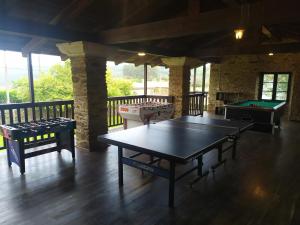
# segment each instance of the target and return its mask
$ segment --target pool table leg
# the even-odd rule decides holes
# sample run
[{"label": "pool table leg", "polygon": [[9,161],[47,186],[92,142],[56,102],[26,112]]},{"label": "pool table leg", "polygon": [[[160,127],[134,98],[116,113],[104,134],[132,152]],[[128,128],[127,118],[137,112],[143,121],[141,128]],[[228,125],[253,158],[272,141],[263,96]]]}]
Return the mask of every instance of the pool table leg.
[{"label": "pool table leg", "polygon": [[279,130],[281,127],[281,122],[280,115],[276,115],[275,118],[275,124]]},{"label": "pool table leg", "polygon": [[275,123],[274,118],[275,120],[274,115],[275,117],[274,112],[271,112],[271,118],[270,123],[272,126],[272,134],[274,134],[275,130]]}]

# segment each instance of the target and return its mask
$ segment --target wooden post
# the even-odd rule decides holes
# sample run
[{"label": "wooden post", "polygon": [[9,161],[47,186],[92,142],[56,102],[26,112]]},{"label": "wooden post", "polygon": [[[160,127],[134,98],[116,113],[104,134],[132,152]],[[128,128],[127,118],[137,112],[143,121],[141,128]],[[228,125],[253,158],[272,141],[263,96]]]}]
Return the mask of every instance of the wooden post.
[{"label": "wooden post", "polygon": [[193,79],[193,92],[197,91],[196,90],[196,70],[198,69],[194,68]]},{"label": "wooden post", "polygon": [[32,53],[29,53],[27,56],[28,72],[29,89],[30,91],[30,99],[33,104],[35,102],[34,85],[33,76],[32,59]]},{"label": "wooden post", "polygon": [[145,62],[144,67],[144,95],[147,96],[147,86],[148,74],[147,65]]},{"label": "wooden post", "polygon": [[202,92],[205,92],[205,88],[206,74],[206,63],[203,64],[203,69],[202,84]]}]

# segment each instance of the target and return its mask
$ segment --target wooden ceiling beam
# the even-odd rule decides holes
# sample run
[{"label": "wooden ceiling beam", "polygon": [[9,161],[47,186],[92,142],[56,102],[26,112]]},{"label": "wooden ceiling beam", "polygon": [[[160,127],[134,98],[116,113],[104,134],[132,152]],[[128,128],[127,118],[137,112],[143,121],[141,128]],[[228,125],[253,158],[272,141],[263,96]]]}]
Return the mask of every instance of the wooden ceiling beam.
[{"label": "wooden ceiling beam", "polygon": [[127,51],[136,52],[144,52],[148,55],[165,56],[163,57],[169,56],[173,56],[173,57],[182,55],[181,54],[181,52],[178,52],[178,51],[171,48],[166,47],[162,47],[155,45],[146,45],[148,46],[138,45],[138,46],[130,44],[126,44],[124,45],[120,45],[119,47]]},{"label": "wooden ceiling beam", "polygon": [[80,40],[91,41],[97,42],[96,35],[92,33],[86,33],[65,29],[61,27],[52,25],[44,24],[31,21],[14,18],[0,15],[0,32],[17,35],[17,36],[30,37],[34,37],[45,38],[56,41],[76,41]]},{"label": "wooden ceiling beam", "polygon": [[59,23],[66,23],[66,21],[71,20],[78,17],[79,16],[89,7],[91,6],[91,4],[96,0],[75,0],[73,5],[70,5],[69,9],[66,9],[66,12],[64,16],[62,21],[61,19]]},{"label": "wooden ceiling beam", "polygon": [[[139,5],[135,7],[130,10],[127,9],[129,3],[127,2],[128,3],[123,2],[124,7],[123,8],[123,12],[122,17],[114,21],[111,25],[113,27],[119,27],[126,26],[126,24],[135,23],[137,22],[135,21],[144,21],[151,18],[155,18],[155,15],[159,12],[166,9],[164,8],[170,4],[170,1],[166,0],[160,1],[149,0],[145,1],[139,1]],[[93,31],[95,32],[99,32],[103,29],[103,25],[99,25],[94,28]]]},{"label": "wooden ceiling beam", "polygon": [[226,32],[226,33],[215,36],[211,38],[207,41],[203,42],[204,41],[199,41],[194,48],[207,48],[213,45],[215,45],[231,37],[233,37],[233,32]]},{"label": "wooden ceiling beam", "polygon": [[267,37],[270,39],[271,39],[273,35],[272,34],[270,30],[265,26],[263,24],[262,29],[262,33]]},{"label": "wooden ceiling beam", "polygon": [[261,31],[263,35],[265,35],[269,40],[279,42],[282,40],[278,35],[276,35],[272,32],[264,25],[262,25]]},{"label": "wooden ceiling beam", "polygon": [[223,0],[221,1],[227,5],[232,7],[233,6],[237,6],[239,3],[235,0]]},{"label": "wooden ceiling beam", "polygon": [[[217,12],[211,13],[203,13],[196,17],[183,17],[161,21],[121,28],[107,30],[100,33],[100,40],[103,40],[104,43],[111,44],[115,44],[146,41],[173,38],[191,35],[204,33],[213,32],[217,29],[219,30],[229,26],[235,27],[238,24],[235,21],[235,26],[230,25],[230,23],[225,26],[219,22],[223,18],[228,14],[223,10]],[[238,21],[238,17],[234,15],[234,11],[231,11],[236,18],[231,21],[231,24],[234,20]],[[215,25],[217,18],[221,19],[220,20]],[[215,24],[210,24],[212,22]]]},{"label": "wooden ceiling beam", "polygon": [[195,50],[193,54],[190,56],[202,58],[218,57],[222,57],[228,55],[232,55],[253,54],[268,54],[269,52],[278,53],[285,53],[300,52],[300,43],[286,43],[284,44],[272,44],[242,45],[228,46],[212,48],[203,49],[199,49]]},{"label": "wooden ceiling beam", "polygon": [[[133,10],[129,12],[125,11],[123,14],[122,18],[116,23],[116,27],[123,26],[128,22],[131,20],[135,19],[133,18],[138,18],[146,16],[145,13],[146,10],[149,9],[153,10],[156,7],[154,6],[158,3],[155,1],[141,1],[141,2],[138,7]],[[129,4],[128,3],[127,1],[125,5]],[[150,12],[147,12],[147,14],[149,13],[150,15]],[[161,2],[165,2],[167,1],[163,1]]]},{"label": "wooden ceiling beam", "polygon": [[[188,16],[149,23],[132,26],[106,30],[99,33],[100,40],[107,44],[115,44],[146,41],[153,40],[173,38],[197,34],[204,34],[233,29],[240,25],[240,21],[241,7],[231,7],[229,8],[202,13],[197,16],[193,17]],[[299,1],[295,0],[278,1],[264,0],[265,1],[249,4],[249,12],[250,18],[245,26],[259,26],[262,24],[278,24],[292,22],[300,22],[299,11]]]},{"label": "wooden ceiling beam", "polygon": [[[95,0],[74,0],[64,8],[55,16],[49,21],[49,25],[56,25],[62,21],[63,19],[72,18],[79,15],[85,9]],[[46,43],[48,39],[46,38],[34,37],[22,48],[22,52],[23,56],[27,56],[30,52],[35,50],[37,49]]]},{"label": "wooden ceiling beam", "polygon": [[200,12],[200,0],[188,0],[188,16],[197,16]]},{"label": "wooden ceiling beam", "polygon": [[33,37],[30,41],[26,43],[26,45],[21,49],[23,57],[25,57],[31,52],[37,49],[42,46],[46,43],[48,39],[47,38]]}]

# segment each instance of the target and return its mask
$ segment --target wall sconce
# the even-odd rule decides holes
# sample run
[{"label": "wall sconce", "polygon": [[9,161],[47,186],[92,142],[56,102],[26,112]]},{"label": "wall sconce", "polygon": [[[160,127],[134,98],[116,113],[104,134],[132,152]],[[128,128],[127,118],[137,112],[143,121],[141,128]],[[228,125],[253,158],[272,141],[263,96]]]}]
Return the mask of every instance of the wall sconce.
[{"label": "wall sconce", "polygon": [[241,2],[243,3],[240,8],[240,19],[238,27],[234,30],[235,35],[235,39],[237,40],[241,40],[243,37],[245,32],[245,28],[249,22],[250,20],[250,5],[248,4],[248,0],[245,0]]},{"label": "wall sconce", "polygon": [[242,39],[245,31],[246,30],[242,29],[238,28],[240,29],[236,29],[234,30],[235,36],[235,38],[238,40]]}]

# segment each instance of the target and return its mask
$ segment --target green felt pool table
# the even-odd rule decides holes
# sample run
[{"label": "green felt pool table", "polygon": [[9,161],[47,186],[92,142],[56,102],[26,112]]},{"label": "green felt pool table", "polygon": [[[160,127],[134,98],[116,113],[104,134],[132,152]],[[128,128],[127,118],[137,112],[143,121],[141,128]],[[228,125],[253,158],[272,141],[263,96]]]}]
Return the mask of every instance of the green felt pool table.
[{"label": "green felt pool table", "polygon": [[255,123],[253,129],[258,131],[267,132],[273,132],[276,127],[280,128],[280,119],[283,114],[286,103],[285,101],[280,101],[258,100],[245,100],[237,103],[225,105],[225,119],[229,119],[242,120],[252,121]]}]

